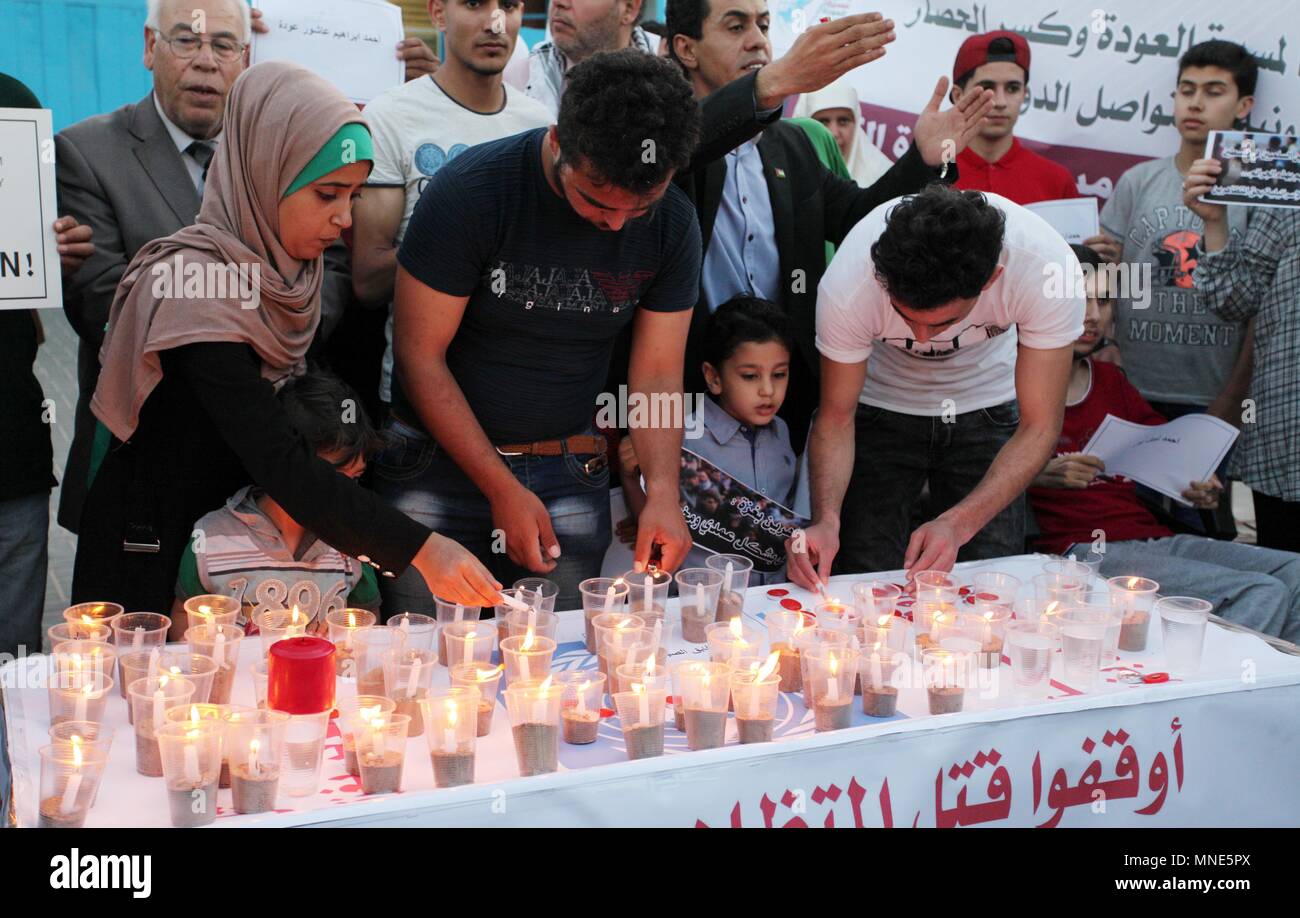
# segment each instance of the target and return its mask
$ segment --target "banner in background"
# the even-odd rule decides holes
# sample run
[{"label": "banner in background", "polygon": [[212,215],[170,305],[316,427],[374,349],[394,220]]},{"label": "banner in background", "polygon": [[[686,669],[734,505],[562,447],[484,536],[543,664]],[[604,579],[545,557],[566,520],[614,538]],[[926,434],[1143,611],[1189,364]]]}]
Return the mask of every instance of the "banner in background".
[{"label": "banner in background", "polygon": [[1242,42],[1258,59],[1261,75],[1247,129],[1262,134],[1294,135],[1300,119],[1300,23],[1293,0],[1272,0],[1236,5],[1200,0],[1155,4],[1055,4],[1034,0],[939,5],[935,0],[771,0],[771,38],[776,56],[784,53],[801,30],[823,18],[877,10],[895,22],[897,37],[883,58],[855,71],[849,76],[862,104],[869,140],[895,160],[908,148],[912,125],[941,74],[951,79],[952,62],[960,45],[969,35],[1005,28],[1025,35],[1031,50],[1029,97],[1015,132],[1026,146],[1066,166],[1076,178],[1080,193],[1108,199],[1119,176],[1138,161],[1175,154],[1181,141],[1173,124],[1173,98],[1179,57],[1194,44],[1213,38]]}]

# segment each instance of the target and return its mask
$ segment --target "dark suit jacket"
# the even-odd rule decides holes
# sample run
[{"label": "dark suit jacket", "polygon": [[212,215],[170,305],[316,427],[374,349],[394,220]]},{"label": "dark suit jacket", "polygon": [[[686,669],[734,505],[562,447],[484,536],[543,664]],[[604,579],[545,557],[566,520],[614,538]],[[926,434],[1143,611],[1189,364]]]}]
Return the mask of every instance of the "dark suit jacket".
[{"label": "dark suit jacket", "polygon": [[[865,189],[826,170],[804,131],[796,125],[779,121],[763,128],[758,145],[772,207],[781,277],[780,303],[792,320],[796,342],[786,399],[780,413],[790,427],[791,443],[800,451],[818,398],[819,357],[815,344],[816,294],[826,265],[825,242],[838,245],[859,220],[881,203],[914,192],[938,178],[936,170],[926,165],[913,145],[878,182]],[[702,165],[693,176],[693,191],[706,253],[722,197],[727,165],[720,156]],[[702,293],[693,315],[687,350],[686,391],[704,391],[701,360],[704,333],[710,313]],[[956,180],[956,168],[950,165],[946,181]]]},{"label": "dark suit jacket", "polygon": [[[86,479],[96,423],[89,406],[99,374],[99,352],[114,295],[129,262],[145,243],[170,235],[195,221],[202,202],[150,94],[138,102],[69,126],[55,136],[59,211],[93,227],[95,252],[64,285],[64,311],[80,339],[78,357],[79,392],[73,439],[64,476],[57,522],[76,532],[86,494]],[[322,290],[322,327],[333,325],[351,293],[350,278],[328,271]],[[338,268],[340,260],[327,255],[327,265]],[[340,259],[345,270],[348,258]]]}]

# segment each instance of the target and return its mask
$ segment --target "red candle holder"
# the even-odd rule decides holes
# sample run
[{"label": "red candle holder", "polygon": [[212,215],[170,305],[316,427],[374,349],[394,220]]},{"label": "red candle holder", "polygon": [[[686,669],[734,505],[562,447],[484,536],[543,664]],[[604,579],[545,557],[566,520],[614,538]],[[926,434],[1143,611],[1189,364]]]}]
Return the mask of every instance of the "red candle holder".
[{"label": "red candle holder", "polygon": [[335,697],[335,645],[328,640],[315,636],[297,636],[277,641],[270,647],[268,662],[267,708],[294,714],[312,714],[333,709]]}]

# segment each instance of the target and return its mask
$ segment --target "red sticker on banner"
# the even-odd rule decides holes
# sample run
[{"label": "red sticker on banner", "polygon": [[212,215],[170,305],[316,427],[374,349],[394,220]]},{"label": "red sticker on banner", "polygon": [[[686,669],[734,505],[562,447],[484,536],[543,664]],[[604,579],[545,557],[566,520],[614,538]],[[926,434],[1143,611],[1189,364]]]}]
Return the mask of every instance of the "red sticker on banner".
[{"label": "red sticker on banner", "polygon": [[781,588],[774,588],[767,592],[767,596],[779,598],[787,596],[790,592],[788,590]]},{"label": "red sticker on banner", "polygon": [[784,608],[794,611],[797,611],[801,609],[801,605],[798,600],[791,598],[781,599],[780,605]]}]

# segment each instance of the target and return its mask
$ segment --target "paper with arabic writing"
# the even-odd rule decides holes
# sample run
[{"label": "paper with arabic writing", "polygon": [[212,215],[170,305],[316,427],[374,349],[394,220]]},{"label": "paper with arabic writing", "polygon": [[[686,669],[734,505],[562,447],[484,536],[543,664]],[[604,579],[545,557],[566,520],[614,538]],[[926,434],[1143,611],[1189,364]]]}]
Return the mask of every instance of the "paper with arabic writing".
[{"label": "paper with arabic writing", "polygon": [[1133,423],[1108,414],[1081,452],[1103,459],[1107,475],[1122,475],[1147,486],[1187,506],[1191,504],[1180,495],[1192,481],[1207,481],[1221,463],[1238,435],[1237,429],[1223,421],[1206,414],[1188,414],[1166,424],[1150,426]]}]

